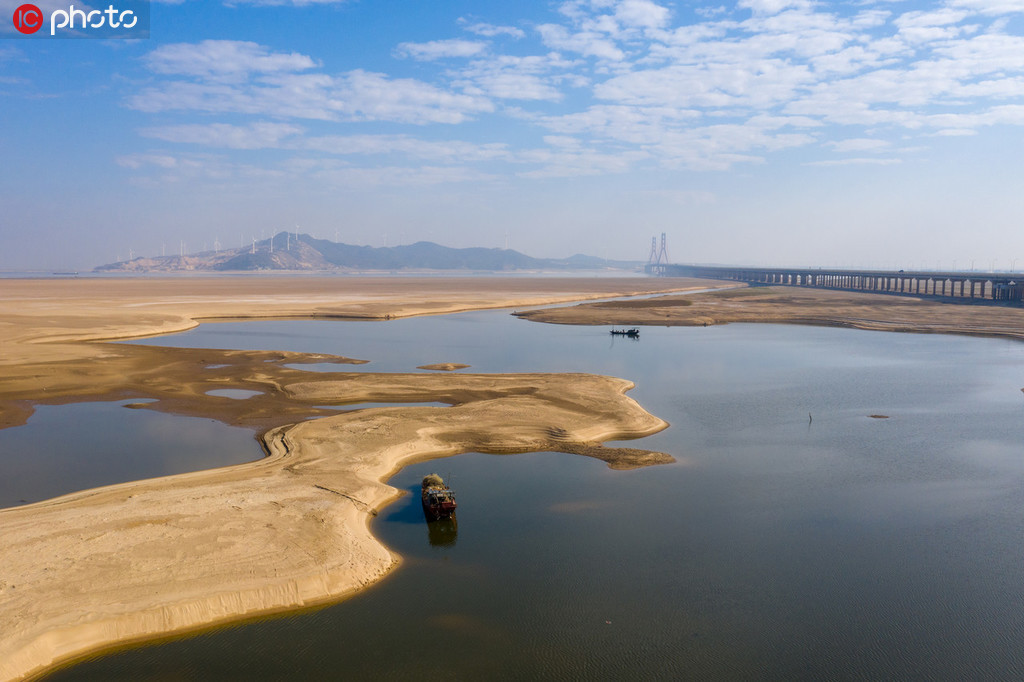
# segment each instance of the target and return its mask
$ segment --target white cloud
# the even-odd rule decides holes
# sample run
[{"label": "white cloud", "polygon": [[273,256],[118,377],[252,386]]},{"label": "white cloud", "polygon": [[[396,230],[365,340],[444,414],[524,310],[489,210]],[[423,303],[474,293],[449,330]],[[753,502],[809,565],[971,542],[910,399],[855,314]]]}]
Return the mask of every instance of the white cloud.
[{"label": "white cloud", "polygon": [[615,9],[614,16],[622,25],[633,27],[655,28],[662,27],[667,24],[670,14],[668,9],[648,0],[622,0]]},{"label": "white cloud", "polygon": [[805,65],[795,65],[782,60],[763,60],[746,64],[746,68],[739,69],[732,63],[677,66],[638,71],[611,78],[595,87],[594,94],[598,99],[639,106],[660,106],[680,108],[717,108],[738,106],[764,108],[792,99],[799,88],[814,81],[810,71]]},{"label": "white cloud", "polygon": [[543,24],[536,27],[545,45],[554,49],[570,51],[586,56],[616,61],[624,59],[625,55],[613,42],[604,35],[594,31],[587,31],[572,33],[566,28],[560,25],[552,24]]},{"label": "white cloud", "polygon": [[807,0],[741,0],[737,3],[737,7],[750,10],[756,14],[777,14],[784,10],[793,8],[802,9],[809,9],[812,3]]},{"label": "white cloud", "polygon": [[[209,148],[232,149],[279,149],[308,152],[334,156],[399,156],[407,159],[428,160],[434,163],[463,163],[498,160],[515,160],[506,143],[477,144],[458,140],[424,140],[408,135],[307,135],[305,129],[294,125],[264,121],[243,125],[223,123],[197,124],[145,128],[138,131],[142,136],[174,143],[202,145]],[[136,168],[146,165],[173,167],[178,161],[175,156],[150,154],[122,157],[122,166]]]},{"label": "white cloud", "polygon": [[559,13],[567,17],[576,21],[580,21],[589,15],[592,6],[600,8],[601,7],[607,8],[612,2],[595,3],[590,0],[567,0],[558,6]]},{"label": "white cloud", "polygon": [[757,115],[744,121],[700,126],[693,124],[700,114],[668,108],[640,108],[617,105],[592,107],[585,112],[557,117],[546,117],[536,121],[559,136],[587,136],[595,140],[604,140],[613,145],[640,148],[648,154],[644,158],[655,159],[665,166],[723,170],[735,163],[762,162],[761,153],[810,144],[817,138],[804,132],[786,132],[787,127],[815,127],[816,121],[806,119]]},{"label": "white cloud", "polygon": [[694,8],[694,12],[699,16],[710,19],[726,14],[728,10],[723,4],[716,7],[700,7]]},{"label": "white cloud", "polygon": [[946,0],[950,6],[962,8],[985,15],[1000,15],[1014,13],[1024,13],[1024,0]]},{"label": "white cloud", "polygon": [[[393,55],[428,62],[448,58],[464,60],[439,66],[415,65],[425,81],[360,70],[328,75],[307,55],[275,51],[253,43],[218,41],[160,47],[145,59],[157,75],[171,76],[128,99],[130,106],[149,113],[178,111],[256,116],[261,123],[167,126],[145,129],[142,134],[164,140],[238,148],[280,147],[339,155],[398,155],[432,164],[496,163],[536,165],[518,173],[528,177],[622,172],[638,165],[718,169],[744,163],[759,163],[775,151],[814,144],[814,150],[873,157],[870,162],[895,163],[876,154],[888,150],[894,129],[905,137],[964,134],[992,125],[1024,125],[1016,103],[1024,98],[1024,37],[1012,35],[1005,14],[1014,2],[954,0],[926,8],[895,3],[850,9],[808,0],[743,0],[736,5],[748,15],[712,7],[696,22],[674,27],[670,10],[652,0],[569,0],[560,4],[558,21],[536,25],[536,37],[549,51],[533,52],[521,28],[461,18],[457,22],[466,32],[489,38],[507,36],[517,39],[515,55],[496,53],[498,42],[454,39],[399,43]],[[379,121],[420,126],[463,123],[493,115],[541,129],[544,147],[523,150],[503,138],[485,143],[427,140],[411,135],[320,134],[309,137],[287,119],[308,119],[348,125]],[[842,163],[869,163],[865,160],[842,159]]]},{"label": "white cloud", "polygon": [[843,49],[828,53],[817,55],[810,58],[810,63],[817,75],[833,77],[850,76],[867,69],[884,67],[893,65],[896,61],[891,57],[880,53],[869,46],[859,45],[852,45]]},{"label": "white cloud", "polygon": [[962,40],[938,46],[934,54],[961,64],[965,74],[980,75],[994,73],[1007,73],[1024,70],[1024,36],[1018,36],[998,34],[982,34],[967,40]]},{"label": "white cloud", "polygon": [[581,147],[581,141],[577,138],[569,136],[555,135],[545,135],[543,138],[544,142],[550,146],[560,148],[576,149]]},{"label": "white cloud", "polygon": [[557,84],[564,80],[562,73],[576,64],[561,58],[556,52],[541,56],[529,56],[525,57],[505,56],[475,60],[465,67],[453,73],[453,85],[468,93],[473,93],[501,99],[530,100],[545,100],[554,101],[563,98]]},{"label": "white cloud", "polygon": [[863,10],[856,15],[850,22],[853,27],[857,29],[866,29],[879,27],[885,24],[892,13],[887,10]]},{"label": "white cloud", "polygon": [[268,48],[252,42],[224,40],[206,40],[199,43],[177,43],[161,45],[145,56],[144,61],[151,70],[160,74],[188,76],[211,80],[239,80],[254,74],[288,73],[308,70],[318,65],[311,57],[297,53],[271,53]]},{"label": "white cloud", "polygon": [[418,139],[407,135],[338,135],[311,137],[302,141],[301,145],[302,149],[335,155],[391,155],[395,154],[418,159],[427,159],[436,163],[457,161],[463,163],[501,159],[507,159],[511,156],[507,145],[502,143],[486,144],[477,144],[456,140],[430,141]]},{"label": "white cloud", "polygon": [[358,70],[347,73],[332,96],[341,115],[354,120],[385,120],[412,123],[461,123],[474,114],[493,110],[493,105],[486,98],[451,92],[414,79],[390,79],[386,75]]},{"label": "white cloud", "polygon": [[583,111],[559,115],[536,117],[535,122],[552,132],[564,135],[587,135],[616,141],[642,145],[657,144],[665,130],[688,125],[701,117],[700,112],[656,107],[643,108],[620,105],[594,105]]},{"label": "white cloud", "polygon": [[145,128],[139,131],[142,136],[178,143],[198,144],[203,146],[241,149],[255,149],[279,147],[283,139],[304,133],[302,128],[288,124],[268,122],[257,122],[242,126],[221,123],[182,125]]},{"label": "white cloud", "polygon": [[151,165],[166,169],[175,168],[178,164],[178,158],[168,155],[146,154],[133,154],[118,157],[114,160],[120,165],[127,168],[136,169]]},{"label": "white cloud", "polygon": [[561,99],[562,95],[560,91],[549,84],[539,77],[531,74],[503,72],[496,72],[477,76],[474,81],[477,91],[490,97],[502,99],[535,100],[556,100]]},{"label": "white cloud", "polygon": [[474,115],[493,110],[493,104],[486,97],[450,91],[415,79],[395,79],[379,73],[356,70],[337,76],[315,73],[293,73],[313,67],[313,61],[301,55],[272,54],[265,48],[254,44],[228,41],[206,41],[195,46],[174,45],[159,48],[146,57],[146,61],[157,73],[192,76],[194,80],[173,80],[148,87],[127,99],[128,106],[144,112],[191,111],[211,113],[234,113],[275,117],[359,121],[391,121],[417,124],[462,122]]},{"label": "white cloud", "polygon": [[470,41],[458,39],[451,39],[447,40],[440,40],[423,43],[413,43],[407,42],[399,44],[396,50],[396,54],[401,57],[409,57],[421,61],[430,61],[443,58],[464,58],[476,56],[486,50],[488,44],[478,41]]},{"label": "white cloud", "polygon": [[882,140],[867,138],[855,138],[830,142],[828,146],[832,147],[836,152],[844,153],[854,151],[860,152],[865,151],[874,151],[886,148],[890,146],[889,142]]},{"label": "white cloud", "polygon": [[908,43],[913,44],[932,43],[954,38],[966,32],[972,32],[978,27],[940,26],[925,26],[921,27],[910,27],[899,30],[899,37]]},{"label": "white cloud", "polygon": [[1020,126],[1024,125],[1024,104],[1016,105],[995,106],[984,111],[969,113],[949,113],[932,115],[924,118],[923,122],[932,127],[943,129],[949,129],[974,130],[982,127],[998,125],[1011,125]]},{"label": "white cloud", "polygon": [[736,163],[763,163],[763,153],[804,146],[814,142],[815,138],[805,133],[785,133],[752,124],[735,123],[715,125],[678,130],[666,133],[656,149],[667,167],[685,167],[712,170],[724,170]]},{"label": "white cloud", "polygon": [[912,11],[906,12],[896,17],[893,22],[899,29],[949,25],[959,23],[969,16],[968,12],[945,7],[933,10],[921,11]]},{"label": "white cloud", "polygon": [[894,25],[899,29],[898,34],[900,38],[912,44],[936,42],[957,37],[962,34],[975,33],[978,29],[978,25],[957,26],[971,15],[967,12],[946,7],[932,10],[920,11],[910,11],[896,17],[893,21]]},{"label": "white cloud", "polygon": [[133,179],[134,184],[155,186],[193,181],[229,187],[263,181],[279,183],[282,178],[301,179],[305,184],[314,183],[321,187],[349,190],[355,188],[429,186],[454,183],[491,181],[493,177],[474,168],[458,165],[439,166],[429,165],[392,166],[384,165],[362,167],[335,159],[295,157],[270,168],[234,162],[220,155],[209,154],[175,155],[150,153],[127,155],[115,159],[120,166],[137,172]]},{"label": "white cloud", "polygon": [[461,18],[457,21],[466,31],[486,37],[495,37],[505,35],[518,39],[524,38],[526,34],[523,30],[512,26],[504,26],[496,25],[480,22],[470,24],[466,18]]},{"label": "white cloud", "polygon": [[869,165],[878,165],[883,166],[896,165],[902,163],[902,159],[865,157],[852,158],[833,160],[826,160],[809,162],[804,165],[823,167]]},{"label": "white cloud", "polygon": [[828,14],[799,11],[788,11],[778,15],[755,16],[739,25],[748,35],[744,39],[735,41],[737,47],[757,54],[770,55],[785,55],[791,58],[811,58],[839,50],[852,43],[856,37],[855,28],[850,22]]}]

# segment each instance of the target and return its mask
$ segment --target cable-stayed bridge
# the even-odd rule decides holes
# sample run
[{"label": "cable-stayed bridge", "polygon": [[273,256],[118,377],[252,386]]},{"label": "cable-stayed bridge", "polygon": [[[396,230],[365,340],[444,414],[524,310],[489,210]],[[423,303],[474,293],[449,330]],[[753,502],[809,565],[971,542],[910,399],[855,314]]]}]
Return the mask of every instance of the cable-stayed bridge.
[{"label": "cable-stayed bridge", "polygon": [[972,299],[980,301],[1024,302],[1024,273],[1005,272],[949,271],[904,271],[808,268],[767,268],[719,265],[694,265],[669,263],[666,245],[666,234],[662,232],[660,242],[652,236],[651,250],[645,273],[658,276],[706,278],[739,281],[757,285],[779,285],[959,299]]},{"label": "cable-stayed bridge", "polygon": [[808,268],[765,268],[718,265],[697,265],[650,263],[644,268],[649,274],[677,277],[693,277],[739,281],[753,284],[807,287],[903,295],[1014,302],[1024,302],[1024,273],[1002,273],[967,271],[903,271]]}]

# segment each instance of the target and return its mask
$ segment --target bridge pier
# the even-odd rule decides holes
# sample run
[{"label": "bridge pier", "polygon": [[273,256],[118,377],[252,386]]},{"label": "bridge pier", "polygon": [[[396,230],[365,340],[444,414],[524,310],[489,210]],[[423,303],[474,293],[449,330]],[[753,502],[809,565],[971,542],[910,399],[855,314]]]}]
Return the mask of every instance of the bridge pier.
[{"label": "bridge pier", "polygon": [[661,264],[657,263],[646,266],[648,274],[668,276],[688,276],[741,281],[755,284],[826,288],[909,295],[963,298],[1024,303],[1024,274],[1018,273],[993,274],[979,276],[973,273],[969,276],[961,272],[935,272],[923,271],[907,273],[903,272],[860,270],[819,270],[776,268],[750,268]]}]

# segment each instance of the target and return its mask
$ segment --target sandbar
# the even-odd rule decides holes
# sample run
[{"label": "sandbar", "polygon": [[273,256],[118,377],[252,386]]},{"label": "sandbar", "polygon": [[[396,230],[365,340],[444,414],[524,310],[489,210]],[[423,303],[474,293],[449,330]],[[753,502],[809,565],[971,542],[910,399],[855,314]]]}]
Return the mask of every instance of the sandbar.
[{"label": "sandbar", "polygon": [[779,286],[740,288],[631,300],[599,302],[518,312],[517,316],[540,322],[565,324],[608,325],[707,326],[732,323],[768,323],[831,326],[883,331],[954,334],[1019,339],[1024,339],[1024,307],[976,303],[952,302],[916,297]]},{"label": "sandbar", "polygon": [[[0,280],[0,428],[25,423],[37,405],[130,398],[136,408],[206,416],[257,430],[267,457],[245,464],[88,490],[0,511],[0,680],[22,679],[99,649],[244,618],[335,601],[365,588],[392,570],[399,559],[368,532],[368,521],[399,492],[384,483],[398,469],[414,462],[473,450],[498,454],[556,450],[599,458],[615,469],[671,462],[670,455],[640,449],[603,447],[603,441],[643,437],[668,426],[625,395],[632,385],[629,380],[581,374],[382,374],[343,372],[344,365],[367,359],[272,351],[186,349],[111,343],[106,341],[185,330],[205,320],[307,318],[382,319],[485,308],[518,307],[705,287],[707,282],[637,278],[481,278],[468,285],[466,278],[174,277],[64,280]],[[356,402],[442,402],[450,407],[404,406],[339,413],[319,406]],[[286,365],[337,362],[339,371],[312,375]],[[245,401],[215,395],[218,388],[258,392]]]}]

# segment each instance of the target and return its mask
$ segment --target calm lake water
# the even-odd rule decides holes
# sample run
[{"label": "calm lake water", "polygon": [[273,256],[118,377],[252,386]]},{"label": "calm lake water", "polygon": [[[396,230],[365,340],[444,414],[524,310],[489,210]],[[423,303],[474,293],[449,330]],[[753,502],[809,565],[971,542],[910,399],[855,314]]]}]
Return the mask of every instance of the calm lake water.
[{"label": "calm lake water", "polygon": [[138,405],[146,400],[123,400],[38,407],[25,425],[0,430],[0,508],[34,502],[85,489],[122,482],[231,465],[262,458],[263,453],[252,431],[228,426],[211,419],[169,415],[142,409],[126,409],[124,405]]},{"label": "calm lake water", "polygon": [[[556,453],[492,457],[473,453],[408,468],[391,482],[411,493],[381,513],[373,531],[406,559],[402,567],[377,587],[340,605],[120,652],[55,673],[50,680],[363,679],[741,679],[1024,679],[1024,344],[1005,341],[791,326],[734,325],[708,328],[643,328],[640,340],[612,339],[605,328],[541,325],[512,318],[505,311],[378,322],[259,322],[212,324],[158,341],[177,346],[293,350],[338,354],[372,361],[351,371],[415,371],[422,363],[465,362],[478,372],[583,371],[627,377],[638,384],[630,395],[673,427],[631,445],[670,452],[678,463],[629,472],[611,472],[602,462]],[[435,470],[452,479],[460,500],[457,526],[427,526],[416,495],[421,476]]]}]

